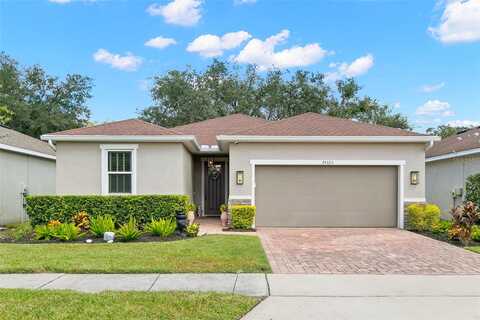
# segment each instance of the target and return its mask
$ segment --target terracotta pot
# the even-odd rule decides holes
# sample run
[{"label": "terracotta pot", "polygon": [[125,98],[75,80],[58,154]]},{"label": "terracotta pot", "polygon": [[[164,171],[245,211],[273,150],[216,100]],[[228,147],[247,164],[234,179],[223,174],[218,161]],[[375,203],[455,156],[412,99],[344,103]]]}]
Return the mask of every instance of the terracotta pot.
[{"label": "terracotta pot", "polygon": [[222,211],[221,214],[220,218],[222,225],[222,227],[227,227],[228,225],[228,215],[226,211]]},{"label": "terracotta pot", "polygon": [[188,225],[192,225],[195,219],[195,212],[193,211],[189,211],[187,214],[187,219]]}]

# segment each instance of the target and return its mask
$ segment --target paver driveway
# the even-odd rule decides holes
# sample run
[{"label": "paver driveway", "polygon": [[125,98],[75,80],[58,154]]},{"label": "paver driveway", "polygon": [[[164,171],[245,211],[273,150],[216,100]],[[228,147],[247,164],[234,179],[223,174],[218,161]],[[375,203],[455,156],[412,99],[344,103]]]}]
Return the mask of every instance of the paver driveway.
[{"label": "paver driveway", "polygon": [[274,273],[319,273],[342,274],[480,274],[480,254],[473,253],[463,249],[404,230],[381,228],[260,228],[258,232]]}]

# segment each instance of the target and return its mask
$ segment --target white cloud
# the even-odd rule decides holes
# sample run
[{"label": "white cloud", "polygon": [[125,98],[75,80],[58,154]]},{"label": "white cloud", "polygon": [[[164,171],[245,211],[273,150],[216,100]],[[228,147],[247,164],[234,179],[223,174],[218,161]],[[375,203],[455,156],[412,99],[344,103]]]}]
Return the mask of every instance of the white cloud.
[{"label": "white cloud", "polygon": [[395,104],[394,102],[394,107],[395,109],[399,109],[401,107],[401,103],[400,102],[396,102]]},{"label": "white cloud", "polygon": [[148,13],[153,16],[163,16],[166,23],[178,25],[183,26],[192,26],[198,23],[202,16],[200,7],[203,2],[200,0],[174,0],[166,5],[153,4],[148,7],[147,10]]},{"label": "white cloud", "polygon": [[113,68],[126,71],[133,71],[137,70],[140,65],[142,64],[143,60],[141,57],[135,56],[131,53],[127,53],[126,55],[122,56],[118,54],[114,54],[104,49],[99,49],[94,53],[93,57],[95,61],[102,63],[109,64]]},{"label": "white cloud", "polygon": [[453,127],[476,127],[480,126],[480,121],[464,120],[453,120],[455,121],[450,121],[446,124]]},{"label": "white cloud", "polygon": [[421,106],[417,108],[416,113],[418,115],[425,115],[429,116],[438,115],[446,117],[446,116],[450,116],[454,115],[454,113],[451,109],[451,105],[447,102],[443,102],[438,100],[429,100]]},{"label": "white cloud", "polygon": [[426,85],[422,86],[421,91],[427,93],[429,93],[434,92],[439,90],[445,86],[445,82],[443,82],[436,84]]},{"label": "white cloud", "polygon": [[161,36],[159,36],[146,41],[144,45],[147,46],[156,48],[161,49],[165,48],[171,45],[173,45],[177,43],[174,39],[170,38],[166,38]]},{"label": "white cloud", "polygon": [[246,46],[242,49],[238,55],[233,57],[233,60],[239,63],[254,64],[262,71],[274,68],[284,68],[306,66],[316,63],[322,59],[328,52],[322,48],[318,43],[313,43],[303,46],[296,46],[275,52],[275,47],[287,40],[290,34],[289,30],[282,30],[281,32],[268,38],[264,41],[256,38],[249,41]]},{"label": "white cloud", "polygon": [[455,0],[453,1],[447,1],[446,5],[438,26],[427,28],[432,35],[443,43],[451,43],[472,42],[480,40],[480,0]]},{"label": "white cloud", "polygon": [[337,68],[337,71],[327,73],[326,76],[327,81],[333,81],[338,80],[345,77],[356,77],[365,74],[368,70],[372,68],[374,64],[374,58],[372,54],[368,54],[358,58],[353,61],[353,62],[349,64],[344,62],[342,63],[330,63],[329,67],[333,68]]},{"label": "white cloud", "polygon": [[221,56],[225,50],[233,49],[237,47],[243,42],[252,37],[248,32],[242,31],[235,32],[228,33],[220,37],[216,35],[208,34],[202,35],[193,40],[188,46],[187,49],[188,52],[194,52],[199,54],[205,57],[212,57]]}]

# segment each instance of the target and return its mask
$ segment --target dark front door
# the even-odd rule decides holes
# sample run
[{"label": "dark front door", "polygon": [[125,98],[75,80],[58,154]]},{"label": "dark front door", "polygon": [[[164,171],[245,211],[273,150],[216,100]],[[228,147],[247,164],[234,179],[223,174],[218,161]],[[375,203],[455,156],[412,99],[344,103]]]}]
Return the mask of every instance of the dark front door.
[{"label": "dark front door", "polygon": [[219,161],[213,161],[211,160],[204,163],[205,177],[204,183],[205,183],[204,189],[205,191],[205,215],[218,215],[220,214],[219,210],[220,206],[225,203],[225,193],[226,188],[225,181],[225,162]]}]

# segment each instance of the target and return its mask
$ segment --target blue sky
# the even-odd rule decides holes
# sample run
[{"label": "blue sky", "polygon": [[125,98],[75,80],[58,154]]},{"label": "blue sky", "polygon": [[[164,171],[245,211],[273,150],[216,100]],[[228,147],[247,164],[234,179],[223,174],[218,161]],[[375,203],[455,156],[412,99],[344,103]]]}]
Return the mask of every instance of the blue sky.
[{"label": "blue sky", "polygon": [[391,105],[394,110],[407,115],[417,131],[422,131],[427,127],[452,122],[480,125],[480,0],[411,1],[365,0],[310,1],[304,0],[214,0],[115,1],[73,0],[32,0],[28,1],[0,0],[0,48],[25,65],[40,64],[51,74],[62,77],[69,73],[78,73],[92,77],[94,81],[93,99],[89,103],[94,121],[108,121],[136,117],[136,110],[150,105],[151,101],[147,87],[149,78],[175,68],[184,68],[187,64],[201,70],[215,57],[234,60],[241,64],[253,62],[258,64],[265,70],[273,66],[294,70],[298,68],[327,73],[330,81],[353,75],[363,87],[362,92]]}]

